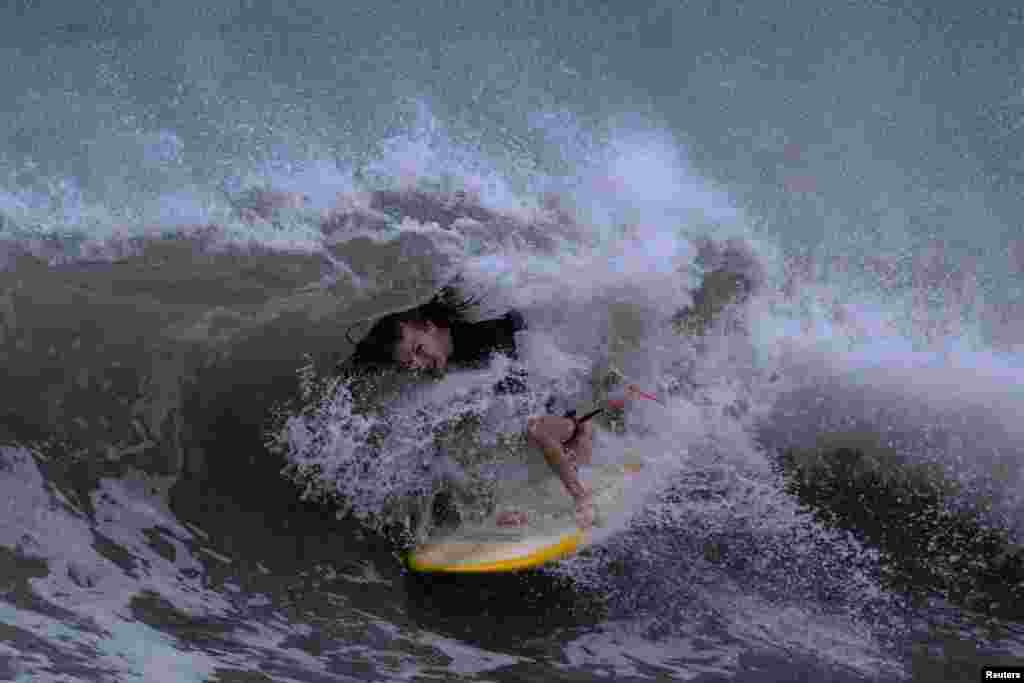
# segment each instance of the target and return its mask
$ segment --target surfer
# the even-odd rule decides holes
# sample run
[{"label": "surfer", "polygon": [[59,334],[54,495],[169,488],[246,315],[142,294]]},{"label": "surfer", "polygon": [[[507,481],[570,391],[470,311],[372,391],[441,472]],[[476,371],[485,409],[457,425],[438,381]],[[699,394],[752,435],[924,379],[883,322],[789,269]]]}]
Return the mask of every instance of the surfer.
[{"label": "surfer", "polygon": [[[346,365],[355,368],[398,366],[411,371],[424,372],[436,377],[442,376],[449,368],[469,369],[485,366],[496,352],[517,358],[514,333],[526,329],[525,320],[519,311],[511,310],[500,318],[475,322],[468,321],[468,312],[479,303],[479,299],[461,297],[451,285],[441,289],[430,301],[415,308],[381,317],[359,343]],[[579,479],[577,466],[591,461],[593,427],[589,422],[576,420],[571,412],[565,416],[550,415],[532,416],[526,421],[527,442],[540,450],[549,466],[555,471],[574,502],[577,521],[583,530],[590,528],[594,520],[594,509],[590,492]],[[514,372],[495,385],[495,393],[519,393],[526,389],[523,372]],[[526,523],[525,514],[517,512],[504,512],[497,519],[499,526],[517,526]]]}]

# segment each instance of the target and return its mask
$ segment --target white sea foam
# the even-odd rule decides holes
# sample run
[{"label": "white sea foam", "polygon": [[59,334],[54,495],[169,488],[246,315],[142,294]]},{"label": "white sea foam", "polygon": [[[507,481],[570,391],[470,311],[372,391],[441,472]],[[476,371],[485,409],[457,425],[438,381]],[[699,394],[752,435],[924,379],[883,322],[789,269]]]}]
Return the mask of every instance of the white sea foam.
[{"label": "white sea foam", "polygon": [[[586,373],[611,362],[643,387],[673,396],[664,407],[640,402],[630,413],[631,437],[598,436],[608,450],[637,448],[658,464],[650,469],[692,493],[710,488],[713,502],[650,504],[649,513],[679,527],[701,519],[724,530],[731,519],[756,520],[766,537],[797,524],[752,437],[757,419],[774,418],[776,430],[809,443],[850,414],[883,429],[874,407],[903,413],[906,431],[935,425],[948,431],[955,448],[936,455],[954,475],[986,473],[1004,481],[1008,512],[1024,509],[1011,495],[1020,482],[1021,336],[1011,307],[1000,322],[996,297],[1016,284],[995,268],[995,285],[982,286],[983,272],[958,279],[919,252],[914,223],[965,233],[987,245],[1016,226],[1001,226],[987,197],[971,189],[936,188],[922,168],[885,156],[867,121],[901,112],[916,124],[940,120],[927,97],[903,96],[915,61],[895,64],[881,52],[861,55],[856,47],[813,69],[799,86],[766,77],[756,57],[699,59],[688,78],[696,98],[676,113],[685,119],[712,105],[737,159],[769,153],[814,124],[816,79],[842,84],[826,113],[829,142],[809,147],[804,159],[816,190],[800,199],[810,218],[758,216],[738,206],[727,185],[710,182],[691,165],[675,131],[624,117],[596,131],[580,117],[585,103],[535,96],[529,77],[557,72],[579,80],[583,65],[615,73],[599,51],[551,71],[533,44],[465,40],[438,58],[446,68],[475,61],[488,66],[467,70],[475,113],[488,89],[500,92],[494,133],[475,137],[432,108],[403,69],[434,60],[429,50],[393,64],[373,49],[352,59],[352,69],[377,68],[370,82],[397,96],[376,96],[360,81],[359,97],[389,132],[369,136],[369,162],[345,144],[326,144],[346,132],[319,109],[336,95],[299,95],[288,78],[257,72],[249,82],[242,75],[249,56],[216,36],[241,17],[221,8],[205,34],[195,31],[193,14],[161,11],[151,38],[173,59],[168,107],[194,120],[200,134],[153,120],[148,105],[137,107],[132,83],[150,80],[140,53],[120,64],[107,38],[83,49],[55,46],[31,61],[12,48],[3,54],[32,82],[16,96],[7,129],[32,132],[32,151],[61,145],[55,160],[4,161],[0,206],[4,234],[49,259],[117,260],[126,254],[128,236],[153,235],[182,223],[217,223],[226,241],[316,252],[325,247],[316,219],[337,204],[365,205],[365,191],[383,186],[446,192],[462,188],[483,205],[526,221],[569,214],[578,225],[562,230],[555,254],[538,252],[517,243],[449,235],[435,225],[399,224],[380,239],[417,233],[462,267],[475,291],[489,292],[491,308],[520,307],[532,325],[521,346],[534,383],[526,408],[540,409],[540,385],[587,403]],[[321,469],[316,476],[371,510],[385,495],[413,491],[422,480],[415,454],[429,428],[461,415],[492,413],[497,401],[468,384],[490,385],[493,372],[450,378],[422,396],[417,411],[399,406],[388,457],[368,463],[362,476],[346,476],[376,422],[353,414],[343,393],[333,394],[314,423],[290,424],[291,443]],[[696,238],[742,239],[766,274],[764,287],[737,312],[748,333],[714,329],[701,350],[662,326],[701,281]],[[10,478],[15,515],[7,519],[4,542],[23,543],[103,590],[122,585],[109,561],[85,549],[88,533],[78,511],[30,513],[52,507],[27,468]],[[261,186],[305,194],[310,206],[258,221],[239,221],[229,197]],[[124,531],[110,530],[132,552],[147,552],[138,534],[157,518],[142,503],[123,507],[99,504]],[[154,557],[147,579],[181,609],[197,608],[192,596],[176,593],[171,564]],[[937,147],[929,139],[924,147],[950,170],[979,163],[959,145]],[[782,643],[804,613],[762,618],[760,636]],[[826,246],[796,259],[781,244],[824,233]],[[545,150],[532,149],[514,123],[518,109],[527,108],[526,128],[540,136]],[[823,401],[787,415],[772,410],[794,395]],[[91,87],[81,95],[70,89],[76,70],[80,56]],[[739,101],[759,106],[748,132],[737,113]],[[508,64],[485,58],[510,45],[522,48]],[[364,300],[373,301],[377,284],[351,276]],[[800,110],[789,131],[780,121],[781,102]],[[489,428],[514,430],[517,405]],[[987,424],[985,453],[972,450],[974,434]],[[168,538],[184,564],[184,529]],[[685,481],[688,472],[709,472],[715,483]],[[872,98],[853,88],[851,83],[871,83]],[[968,260],[951,247],[949,257],[959,268]],[[115,500],[128,495],[116,485],[104,484]],[[541,160],[553,158],[567,171],[549,170]],[[90,171],[80,178],[71,169],[77,162]],[[600,99],[610,81],[597,79]],[[53,123],[54,137],[36,122]],[[331,237],[341,243],[363,233]],[[636,672],[622,657],[614,665]],[[844,129],[843,110],[854,120]]]}]

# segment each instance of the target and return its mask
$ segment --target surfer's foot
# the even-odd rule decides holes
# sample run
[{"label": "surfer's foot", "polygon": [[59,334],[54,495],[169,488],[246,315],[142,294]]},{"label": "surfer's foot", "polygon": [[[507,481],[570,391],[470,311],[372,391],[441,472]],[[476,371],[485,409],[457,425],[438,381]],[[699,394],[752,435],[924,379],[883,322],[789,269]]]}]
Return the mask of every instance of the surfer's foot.
[{"label": "surfer's foot", "polygon": [[527,517],[526,513],[518,511],[503,511],[497,515],[496,519],[498,526],[506,527],[524,526],[527,522]]}]

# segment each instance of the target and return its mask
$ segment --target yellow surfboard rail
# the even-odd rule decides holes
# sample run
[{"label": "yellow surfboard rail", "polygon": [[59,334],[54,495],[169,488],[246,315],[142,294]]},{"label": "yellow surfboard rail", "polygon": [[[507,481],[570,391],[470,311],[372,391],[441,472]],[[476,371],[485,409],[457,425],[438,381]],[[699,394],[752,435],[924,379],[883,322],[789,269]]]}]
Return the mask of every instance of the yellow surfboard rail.
[{"label": "yellow surfboard rail", "polygon": [[[429,553],[421,553],[416,549],[406,557],[408,567],[413,571],[428,573],[436,572],[453,573],[486,573],[509,572],[535,568],[544,564],[573,554],[585,540],[587,534],[580,530],[563,535],[556,543],[542,547],[530,553],[510,559],[461,564],[450,562],[432,562],[429,558]],[[476,544],[465,544],[471,546]]]},{"label": "yellow surfboard rail", "polygon": [[[570,556],[587,544],[588,533],[574,525],[574,521],[570,515],[559,532],[546,537],[527,537],[505,540],[494,539],[478,540],[458,533],[448,538],[429,541],[416,547],[404,557],[405,565],[410,571],[425,573],[488,573],[511,572],[539,567],[544,564]],[[627,462],[618,466],[617,473],[613,477],[619,489],[626,485],[626,481],[643,469],[643,464],[638,462]]]}]

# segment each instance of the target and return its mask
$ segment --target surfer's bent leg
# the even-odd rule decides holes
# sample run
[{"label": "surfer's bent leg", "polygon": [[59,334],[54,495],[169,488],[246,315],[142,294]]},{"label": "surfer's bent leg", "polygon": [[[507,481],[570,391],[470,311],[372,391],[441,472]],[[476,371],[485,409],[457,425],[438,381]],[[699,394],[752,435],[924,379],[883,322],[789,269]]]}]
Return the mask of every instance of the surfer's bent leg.
[{"label": "surfer's bent leg", "polygon": [[[551,416],[535,417],[528,418],[527,427],[527,436],[530,443],[540,448],[547,463],[558,475],[567,491],[574,500],[581,526],[589,527],[593,517],[593,513],[590,494],[580,481],[576,469],[576,464],[563,447],[562,442],[572,434],[574,425],[570,419]],[[589,460],[590,454],[589,446],[591,434],[588,424],[583,426],[588,429],[580,429],[581,433],[568,446],[578,448],[585,443],[588,447],[584,455]]]},{"label": "surfer's bent leg", "polygon": [[569,451],[571,459],[578,465],[586,465],[591,463],[592,455],[593,425],[589,421],[581,425],[577,438],[565,447]]}]

